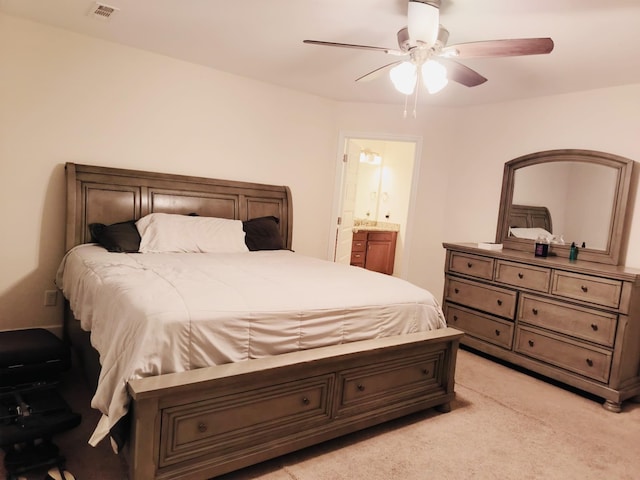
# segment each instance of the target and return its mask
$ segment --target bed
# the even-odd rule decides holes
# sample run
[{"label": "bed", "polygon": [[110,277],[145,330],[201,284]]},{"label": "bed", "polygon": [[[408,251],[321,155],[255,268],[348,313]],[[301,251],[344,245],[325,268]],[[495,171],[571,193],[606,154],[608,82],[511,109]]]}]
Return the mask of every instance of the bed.
[{"label": "bed", "polygon": [[[83,278],[99,278],[101,282],[92,295],[83,294],[81,301],[65,290],[65,334],[97,390],[94,400],[105,414],[93,435],[99,442],[117,424],[128,425],[127,448],[131,479],[209,478],[423,409],[435,407],[447,412],[454,397],[455,361],[461,333],[430,317],[439,315],[439,305],[393,298],[396,287],[405,281],[357,268],[299,256],[291,251],[293,219],[290,190],[286,187],[67,163],[66,168],[67,188],[66,255],[64,263],[91,266]],[[275,218],[282,249],[231,253],[124,254],[107,252],[93,243],[90,225],[110,225],[163,215],[173,218],[191,216],[248,222],[264,218]],[[225,315],[222,330],[214,334],[201,325],[199,314],[214,307],[202,307],[202,296],[188,303],[197,290],[223,284],[232,291],[211,289],[217,316]],[[139,326],[151,321],[140,312],[163,303],[172,295],[180,297],[189,318],[186,328],[162,311],[146,329]],[[244,342],[249,334],[251,345],[239,358],[205,341],[238,330]],[[397,313],[381,313],[366,302],[365,290],[377,284],[390,295],[390,302],[403,306]],[[330,327],[325,317],[325,297],[347,295],[359,299],[355,306],[338,304],[340,327]],[[323,295],[305,295],[303,289],[322,275],[304,273],[321,270],[332,279]],[[186,364],[158,360],[148,353],[154,350],[188,358]],[[250,315],[234,318],[236,303],[251,305]],[[200,278],[184,280],[183,263],[199,271]],[[145,281],[145,293],[128,288],[137,275]],[[241,289],[261,278],[258,297]],[[108,351],[109,337],[121,329],[125,340],[111,341],[117,352]],[[140,330],[162,331],[158,341],[135,333]],[[102,403],[105,378],[113,372],[105,407]],[[398,295],[430,294],[412,286]],[[130,359],[124,371],[110,357]],[[380,324],[382,316],[397,320],[394,327]],[[350,329],[351,322],[364,325],[365,333]],[[119,277],[130,283],[111,285],[112,277]],[[139,303],[143,296],[151,296],[151,307]],[[132,359],[149,359],[142,370]],[[155,285],[171,284],[168,290],[149,288]],[[155,280],[163,271],[175,276]],[[187,346],[174,342],[185,336]],[[119,408],[123,411],[118,418],[111,414]],[[130,317],[136,321],[128,325],[123,319]],[[208,278],[213,270],[222,277]],[[104,310],[114,310],[109,318]]]},{"label": "bed", "polygon": [[548,232],[552,232],[552,222],[551,215],[547,207],[541,206],[517,205],[512,205],[509,211],[509,227],[514,228],[542,228]]}]

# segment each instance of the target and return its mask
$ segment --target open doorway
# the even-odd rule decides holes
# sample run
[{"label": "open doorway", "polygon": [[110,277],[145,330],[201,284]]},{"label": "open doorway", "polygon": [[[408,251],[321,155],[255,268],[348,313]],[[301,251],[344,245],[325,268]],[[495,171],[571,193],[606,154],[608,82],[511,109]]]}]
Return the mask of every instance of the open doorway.
[{"label": "open doorway", "polygon": [[398,232],[393,275],[404,278],[408,269],[407,240],[416,192],[421,144],[420,138],[414,138],[360,134],[343,134],[340,140],[341,152],[336,171],[336,178],[329,258],[339,263],[349,264],[351,259],[351,248],[354,225],[363,223],[397,228]]}]

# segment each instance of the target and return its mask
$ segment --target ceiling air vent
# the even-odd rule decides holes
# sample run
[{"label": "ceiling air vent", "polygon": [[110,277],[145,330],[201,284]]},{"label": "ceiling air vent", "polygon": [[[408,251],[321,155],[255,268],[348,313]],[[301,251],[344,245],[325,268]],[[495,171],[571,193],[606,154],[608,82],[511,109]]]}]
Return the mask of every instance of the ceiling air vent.
[{"label": "ceiling air vent", "polygon": [[94,6],[90,9],[89,14],[91,17],[103,20],[108,20],[119,11],[119,9],[108,5],[96,2]]}]

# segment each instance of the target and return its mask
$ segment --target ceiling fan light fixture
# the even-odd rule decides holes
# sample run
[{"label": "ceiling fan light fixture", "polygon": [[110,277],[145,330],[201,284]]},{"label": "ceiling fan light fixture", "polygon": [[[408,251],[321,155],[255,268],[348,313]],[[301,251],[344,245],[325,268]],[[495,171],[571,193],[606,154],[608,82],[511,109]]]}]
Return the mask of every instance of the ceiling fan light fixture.
[{"label": "ceiling fan light fixture", "polygon": [[394,87],[400,92],[406,95],[411,95],[414,91],[417,81],[417,69],[416,65],[409,61],[405,61],[392,68],[389,73]]},{"label": "ceiling fan light fixture", "polygon": [[359,159],[360,163],[365,163],[373,165],[380,165],[382,162],[382,158],[380,154],[372,151],[368,149],[365,149],[360,151]]},{"label": "ceiling fan light fixture", "polygon": [[439,1],[429,1],[409,0],[408,5],[408,22],[407,26],[410,39],[414,42],[419,41],[431,46],[435,44],[438,37],[439,27]]},{"label": "ceiling fan light fixture", "polygon": [[429,59],[422,65],[421,70],[423,83],[429,92],[431,94],[435,94],[447,86],[448,80],[446,68],[441,64],[439,62]]}]

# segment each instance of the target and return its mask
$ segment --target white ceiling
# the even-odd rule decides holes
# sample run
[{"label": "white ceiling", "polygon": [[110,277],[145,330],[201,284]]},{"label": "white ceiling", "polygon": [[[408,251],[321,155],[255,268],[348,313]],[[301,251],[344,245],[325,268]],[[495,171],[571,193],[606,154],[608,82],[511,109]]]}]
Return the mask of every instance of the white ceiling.
[{"label": "white ceiling", "polygon": [[[367,83],[354,81],[360,76],[397,58],[377,52],[306,45],[301,40],[309,39],[397,48],[396,32],[406,25],[407,0],[104,0],[106,4],[121,9],[108,21],[92,18],[88,13],[96,3],[89,0],[0,0],[0,11],[92,36],[208,66],[220,70],[340,101],[404,104],[404,96],[394,90],[387,75]],[[462,62],[489,79],[485,84],[470,88],[453,83],[435,96],[421,90],[420,103],[447,106],[458,106],[496,102],[627,84],[640,83],[640,0],[442,0],[440,21],[450,32],[449,44],[483,40],[530,37],[553,37],[555,50],[550,55],[466,60]]]}]

